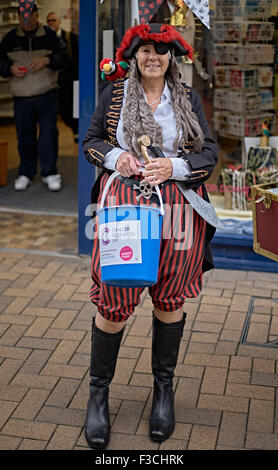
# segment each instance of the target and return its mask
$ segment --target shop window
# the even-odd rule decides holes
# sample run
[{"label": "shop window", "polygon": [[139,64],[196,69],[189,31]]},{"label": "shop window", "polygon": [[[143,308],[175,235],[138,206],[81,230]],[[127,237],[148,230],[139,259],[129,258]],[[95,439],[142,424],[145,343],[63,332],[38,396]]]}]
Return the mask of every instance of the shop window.
[{"label": "shop window", "polygon": [[[172,24],[195,49],[193,64],[183,58],[179,59],[181,73],[184,81],[201,95],[204,108],[211,131],[219,145],[219,162],[213,174],[206,185],[214,205],[220,214],[227,215],[231,209],[235,215],[251,217],[251,185],[277,179],[278,162],[277,125],[277,78],[277,58],[277,22],[278,9],[277,2],[269,0],[210,0],[210,29],[206,28],[197,16],[183,2],[172,0],[163,2],[150,21]],[[263,145],[268,146],[263,150],[256,148]],[[272,139],[266,139],[268,132]]]}]

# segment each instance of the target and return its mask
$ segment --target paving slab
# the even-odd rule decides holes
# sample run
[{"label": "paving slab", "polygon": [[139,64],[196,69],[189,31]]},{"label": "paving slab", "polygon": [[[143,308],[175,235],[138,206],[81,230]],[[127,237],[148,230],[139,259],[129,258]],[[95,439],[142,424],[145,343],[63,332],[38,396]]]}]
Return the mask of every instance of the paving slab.
[{"label": "paving slab", "polygon": [[[146,289],[142,295],[140,304],[128,322],[120,350],[115,376],[110,388],[111,440],[107,450],[278,450],[277,390],[278,386],[278,274],[216,269],[204,275],[204,289],[197,299],[189,299],[184,308],[188,315],[175,374],[174,384],[176,401],[176,426],[173,436],[162,444],[152,442],[148,435],[148,420],[151,406],[153,381],[150,364],[152,324],[151,300]],[[0,212],[0,446],[0,450],[87,450],[88,446],[84,436],[84,423],[89,387],[90,338],[91,320],[97,309],[89,301],[90,277],[90,257],[77,254],[77,221],[76,217],[44,216],[41,224],[39,215]]]}]

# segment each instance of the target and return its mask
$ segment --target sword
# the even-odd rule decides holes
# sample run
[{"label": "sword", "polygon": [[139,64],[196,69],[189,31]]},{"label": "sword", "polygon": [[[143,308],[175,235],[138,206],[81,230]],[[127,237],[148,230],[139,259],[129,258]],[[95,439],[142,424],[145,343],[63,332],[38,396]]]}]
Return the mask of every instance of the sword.
[{"label": "sword", "polygon": [[[196,212],[208,223],[216,228],[222,230],[226,230],[223,224],[217,215],[215,210],[211,203],[207,202],[194,191],[191,189],[186,189],[185,184],[177,180],[175,183],[181,192]],[[146,135],[142,135],[138,140],[138,142],[141,146],[141,151],[146,161],[146,162],[150,163],[151,161],[148,155],[147,147],[152,148],[156,150],[155,155],[165,159],[165,156],[162,151],[159,147],[151,147],[151,139]]]}]

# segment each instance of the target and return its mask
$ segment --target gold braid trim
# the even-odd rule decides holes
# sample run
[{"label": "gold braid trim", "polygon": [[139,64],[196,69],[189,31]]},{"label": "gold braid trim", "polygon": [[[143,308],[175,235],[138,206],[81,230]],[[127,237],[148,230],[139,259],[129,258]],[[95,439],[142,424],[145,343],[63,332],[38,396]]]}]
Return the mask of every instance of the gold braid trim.
[{"label": "gold braid trim", "polygon": [[118,120],[112,119],[107,119],[107,123],[113,126],[117,126],[118,122]]},{"label": "gold braid trim", "polygon": [[190,180],[193,180],[202,178],[208,175],[208,171],[204,170],[196,170],[191,172],[192,174],[201,173],[199,176],[191,177],[190,176]]},{"label": "gold braid trim", "polygon": [[[88,150],[87,150],[91,157],[95,159],[102,164],[102,163],[104,156],[104,155],[92,148],[88,148]],[[99,154],[102,158],[101,159],[97,157],[97,156],[93,154],[95,153]]]},{"label": "gold braid trim", "polygon": [[119,118],[120,113],[119,112],[111,111],[107,113],[107,116],[114,118]]},{"label": "gold braid trim", "polygon": [[121,104],[115,105],[112,104],[108,107],[111,109],[116,110],[120,110],[122,105]]},{"label": "gold braid trim", "polygon": [[118,96],[120,97],[115,96],[117,97],[112,97],[112,100],[113,102],[122,103],[123,97],[124,96]]},{"label": "gold braid trim", "polygon": [[[114,119],[107,119],[107,123],[109,126],[107,130],[109,141],[113,146],[117,146],[118,144],[116,137],[116,133],[119,120],[120,116],[120,110],[121,110],[124,93],[124,79],[113,83],[112,102],[109,106],[109,110],[107,113],[107,118],[116,118]],[[114,104],[115,102],[120,104]]]}]

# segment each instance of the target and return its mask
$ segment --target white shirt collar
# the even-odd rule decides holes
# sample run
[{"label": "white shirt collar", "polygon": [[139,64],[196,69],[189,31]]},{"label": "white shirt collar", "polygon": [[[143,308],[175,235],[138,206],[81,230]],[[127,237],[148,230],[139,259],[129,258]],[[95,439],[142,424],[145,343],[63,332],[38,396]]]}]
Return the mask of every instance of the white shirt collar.
[{"label": "white shirt collar", "polygon": [[163,100],[171,102],[171,94],[170,89],[168,85],[167,80],[165,80],[165,84],[164,89],[162,95]]}]

